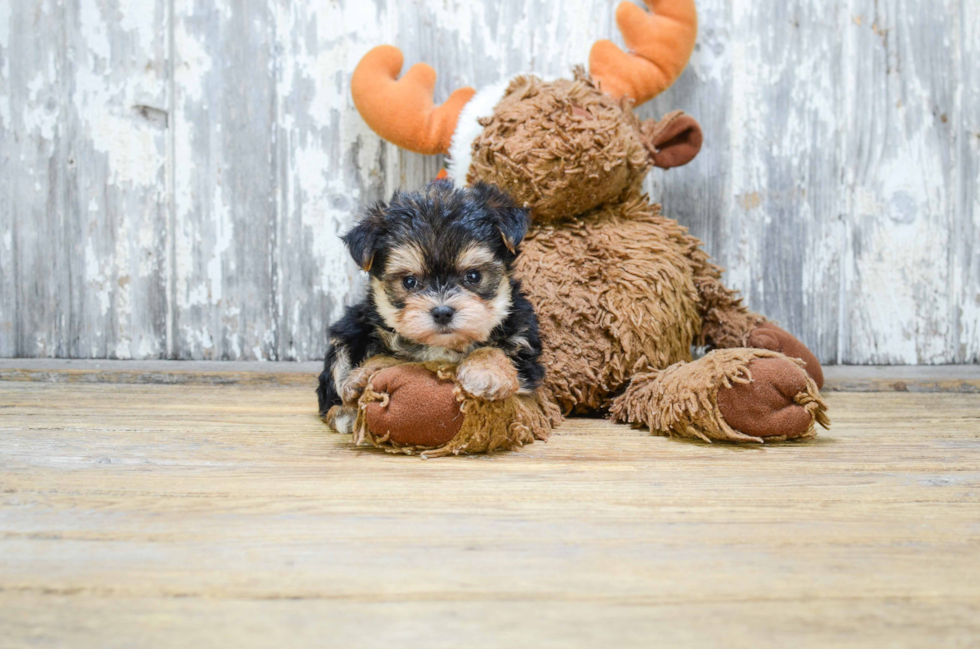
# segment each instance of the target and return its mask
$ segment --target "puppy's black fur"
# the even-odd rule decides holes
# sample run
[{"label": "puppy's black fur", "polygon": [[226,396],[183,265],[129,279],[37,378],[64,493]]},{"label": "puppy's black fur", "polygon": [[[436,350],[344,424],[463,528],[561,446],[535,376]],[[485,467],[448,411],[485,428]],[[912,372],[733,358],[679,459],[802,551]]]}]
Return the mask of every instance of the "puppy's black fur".
[{"label": "puppy's black fur", "polygon": [[[541,347],[536,316],[530,303],[521,292],[519,282],[511,277],[512,266],[530,221],[528,211],[515,205],[509,197],[495,187],[481,183],[471,188],[455,189],[450,182],[436,181],[420,192],[396,192],[389,203],[380,202],[366,212],[354,228],[343,239],[355,261],[370,274],[371,288],[364,300],[347,308],[344,317],[329,328],[330,345],[318,389],[320,415],[325,417],[332,406],[341,405],[340,391],[347,374],[366,360],[381,353],[410,361],[442,359],[458,363],[475,348],[495,347],[503,351],[517,371],[522,392],[537,388],[545,372],[539,361]],[[453,312],[447,325],[438,323],[434,314],[439,307]]]}]

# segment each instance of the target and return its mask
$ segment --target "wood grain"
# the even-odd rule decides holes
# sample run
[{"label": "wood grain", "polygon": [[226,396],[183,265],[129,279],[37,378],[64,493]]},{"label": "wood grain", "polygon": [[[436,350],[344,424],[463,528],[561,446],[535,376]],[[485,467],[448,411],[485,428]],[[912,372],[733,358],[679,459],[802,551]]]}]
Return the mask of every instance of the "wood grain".
[{"label": "wood grain", "polygon": [[[613,24],[614,0],[388,2],[330,2],[155,0],[0,1],[0,357],[32,357],[245,360],[309,360],[325,355],[325,329],[365,284],[338,241],[360,207],[400,188],[414,188],[435,176],[443,159],[410,154],[379,141],[358,116],[348,94],[354,64],[374,44],[393,41],[405,51],[407,66],[424,60],[438,69],[437,102],[461,85],[483,86],[519,72],[566,76],[599,37],[623,43]],[[646,186],[654,200],[701,238],[751,305],[802,338],[825,363],[980,363],[980,77],[980,11],[972,0],[753,0],[698,0],[701,33],[690,66],[673,87],[638,112],[644,119],[682,108],[702,122],[707,144],[696,162],[680,170],[652,172]]]},{"label": "wood grain", "polygon": [[0,384],[0,633],[7,646],[304,646],[649,646],[653,639],[675,646],[971,646],[980,640],[980,525],[980,394],[829,394],[834,427],[811,442],[745,447],[672,440],[598,420],[569,420],[547,444],[536,443],[516,453],[426,461],[351,447],[346,437],[329,434],[315,416],[314,394],[304,387]]}]

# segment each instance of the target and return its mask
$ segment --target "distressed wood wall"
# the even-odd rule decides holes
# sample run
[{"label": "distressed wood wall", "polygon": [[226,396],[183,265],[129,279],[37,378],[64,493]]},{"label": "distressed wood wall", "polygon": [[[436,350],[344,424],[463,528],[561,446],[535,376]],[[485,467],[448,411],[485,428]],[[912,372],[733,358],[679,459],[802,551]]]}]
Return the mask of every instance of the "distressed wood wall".
[{"label": "distressed wood wall", "polygon": [[[361,204],[434,177],[442,161],[403,152],[381,142],[363,124],[348,98],[349,75],[361,55],[376,43],[397,43],[410,63],[426,60],[439,70],[437,100],[459,85],[484,85],[523,70],[558,76],[586,59],[591,42],[614,34],[612,0],[447,0],[443,2],[367,0],[0,0],[0,356],[110,358],[311,359],[325,352],[324,330],[363,283],[337,239]],[[671,214],[699,235],[752,305],[802,337],[826,363],[959,363],[980,361],[980,7],[975,0],[699,0],[701,31],[693,62],[675,86],[639,111],[644,118],[681,108],[700,119],[708,139],[701,157],[684,169],[650,174],[648,190]]]}]

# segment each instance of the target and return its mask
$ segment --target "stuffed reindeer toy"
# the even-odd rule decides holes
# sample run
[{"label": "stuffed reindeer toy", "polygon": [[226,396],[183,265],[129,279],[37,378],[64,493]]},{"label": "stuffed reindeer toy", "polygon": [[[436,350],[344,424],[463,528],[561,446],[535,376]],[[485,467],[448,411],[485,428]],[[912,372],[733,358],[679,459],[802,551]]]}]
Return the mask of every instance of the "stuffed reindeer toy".
[{"label": "stuffed reindeer toy", "polygon": [[[519,404],[487,403],[462,392],[450,366],[387,365],[374,374],[365,393],[358,397],[355,439],[401,451],[474,452],[507,448],[545,437],[557,418],[550,404],[567,414],[604,413],[616,421],[646,426],[655,434],[737,442],[801,439],[815,435],[815,424],[830,425],[819,392],[823,382],[822,368],[813,353],[792,335],[745,307],[693,236],[641,193],[641,182],[652,167],[667,169],[689,163],[700,150],[703,135],[696,120],[680,112],[641,122],[632,109],[667,89],[682,72],[694,48],[698,19],[693,0],[647,0],[649,11],[624,1],[615,18],[630,52],[602,40],[592,46],[588,72],[577,68],[571,78],[546,80],[524,73],[482,90],[459,88],[441,105],[433,104],[434,70],[419,63],[398,80],[404,57],[394,46],[380,46],[365,54],[351,78],[354,102],[367,124],[385,140],[416,153],[449,155],[448,172],[458,185],[494,184],[531,212],[532,221],[513,269],[539,318],[545,381],[533,398],[521,395]],[[474,426],[488,427],[496,431],[521,430],[523,434],[496,434],[497,444],[469,443],[455,439],[462,427],[472,439],[489,439],[474,432]],[[441,438],[413,444],[444,420],[467,416],[479,424],[449,426]],[[693,361],[692,346],[711,350]]]}]

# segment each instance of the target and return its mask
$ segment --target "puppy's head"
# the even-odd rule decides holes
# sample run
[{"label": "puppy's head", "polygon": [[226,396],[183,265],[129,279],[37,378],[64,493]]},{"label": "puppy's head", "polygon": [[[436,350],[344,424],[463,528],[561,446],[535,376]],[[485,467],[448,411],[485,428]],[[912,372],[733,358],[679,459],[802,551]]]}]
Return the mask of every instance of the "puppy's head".
[{"label": "puppy's head", "polygon": [[528,212],[514,204],[507,195],[490,185],[479,184],[471,188],[454,189],[450,182],[434,182],[421,192],[396,193],[388,204],[380,203],[371,208],[343,240],[357,263],[371,274],[371,289],[377,309],[387,325],[402,336],[418,343],[462,351],[473,343],[485,341],[493,329],[506,318],[511,306],[510,269],[529,224]]}]

